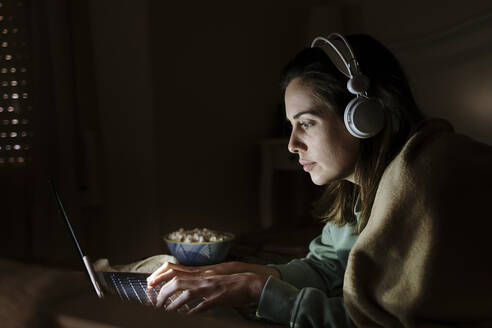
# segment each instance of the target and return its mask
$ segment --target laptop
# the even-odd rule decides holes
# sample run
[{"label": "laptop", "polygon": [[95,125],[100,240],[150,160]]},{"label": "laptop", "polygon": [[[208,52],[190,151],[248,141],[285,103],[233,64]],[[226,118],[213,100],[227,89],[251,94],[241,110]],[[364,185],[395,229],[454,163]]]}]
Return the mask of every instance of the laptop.
[{"label": "laptop", "polygon": [[136,302],[145,305],[151,305],[155,307],[157,302],[157,298],[162,284],[159,285],[152,289],[147,289],[147,283],[146,278],[150,275],[145,273],[117,272],[95,272],[90,261],[88,256],[84,254],[72,227],[68,216],[63,206],[62,202],[52,179],[49,179],[50,186],[57,203],[58,209],[64,219],[70,234],[80,255],[86,271],[89,277],[93,287],[96,293],[99,298],[104,298],[108,293],[117,296],[122,300]]}]

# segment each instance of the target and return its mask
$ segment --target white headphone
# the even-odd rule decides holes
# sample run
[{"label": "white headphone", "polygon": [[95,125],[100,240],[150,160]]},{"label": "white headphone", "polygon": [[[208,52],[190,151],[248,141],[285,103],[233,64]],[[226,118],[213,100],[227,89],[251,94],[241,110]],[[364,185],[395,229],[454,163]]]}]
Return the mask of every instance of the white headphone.
[{"label": "white headphone", "polygon": [[[383,128],[385,119],[382,104],[379,100],[371,98],[366,94],[370,84],[370,79],[361,73],[358,62],[354,54],[352,49],[346,39],[341,35],[337,33],[332,33],[327,38],[321,37],[316,37],[311,44],[313,48],[318,41],[322,41],[330,45],[340,58],[347,69],[348,73],[343,71],[336,65],[343,74],[349,78],[347,85],[348,91],[357,96],[348,103],[344,112],[344,120],[347,130],[355,137],[363,139],[372,137],[379,133]],[[350,55],[348,62],[343,54],[331,40],[335,38],[340,39],[346,47],[346,49]]]}]

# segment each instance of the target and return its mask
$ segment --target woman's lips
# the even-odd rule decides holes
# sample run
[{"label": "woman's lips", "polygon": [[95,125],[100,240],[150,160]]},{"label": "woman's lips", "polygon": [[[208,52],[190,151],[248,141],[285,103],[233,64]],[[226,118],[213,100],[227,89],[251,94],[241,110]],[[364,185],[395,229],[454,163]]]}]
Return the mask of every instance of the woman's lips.
[{"label": "woman's lips", "polygon": [[303,165],[303,167],[304,171],[308,172],[310,171],[314,168],[315,164],[316,163],[311,163],[313,164],[309,164]]},{"label": "woman's lips", "polygon": [[308,172],[312,170],[316,164],[316,162],[302,161],[301,159],[299,162],[303,167],[304,171]]}]

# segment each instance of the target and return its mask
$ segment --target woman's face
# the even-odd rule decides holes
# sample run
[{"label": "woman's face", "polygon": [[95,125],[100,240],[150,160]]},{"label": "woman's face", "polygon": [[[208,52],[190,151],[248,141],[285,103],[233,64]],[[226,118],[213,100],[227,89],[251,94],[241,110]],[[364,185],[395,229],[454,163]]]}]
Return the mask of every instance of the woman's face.
[{"label": "woman's face", "polygon": [[322,185],[336,180],[345,179],[354,183],[354,171],[359,149],[359,140],[351,135],[346,129],[344,123],[335,112],[324,105],[320,105],[315,102],[310,87],[298,77],[288,84],[285,94],[286,118],[292,124],[292,130],[288,146],[289,151],[299,155],[299,161],[305,171],[309,173],[313,182],[317,185]]}]

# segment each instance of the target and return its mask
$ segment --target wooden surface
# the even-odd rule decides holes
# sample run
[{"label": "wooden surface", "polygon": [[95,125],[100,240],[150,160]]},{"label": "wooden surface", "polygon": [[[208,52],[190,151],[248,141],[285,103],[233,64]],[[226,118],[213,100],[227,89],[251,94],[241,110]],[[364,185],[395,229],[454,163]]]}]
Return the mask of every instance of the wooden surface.
[{"label": "wooden surface", "polygon": [[163,310],[128,302],[123,302],[116,298],[108,298],[101,300],[96,297],[93,293],[87,293],[67,301],[52,310],[56,322],[63,328],[136,327],[178,327],[182,328],[191,327],[239,327],[280,327],[280,326],[260,321],[247,320],[243,318],[233,310],[224,308],[216,309],[211,312],[201,314],[187,315],[170,312],[166,312]]},{"label": "wooden surface", "polygon": [[279,327],[262,321],[245,319],[252,317],[238,312],[231,308],[216,308],[206,313],[187,316],[134,303],[124,302],[117,298],[109,296],[103,300],[98,299],[85,272],[63,270],[42,266],[11,261],[0,258],[0,328],[11,328],[23,327],[27,328],[54,327],[86,328],[119,327],[164,327],[163,323],[170,327]]}]

